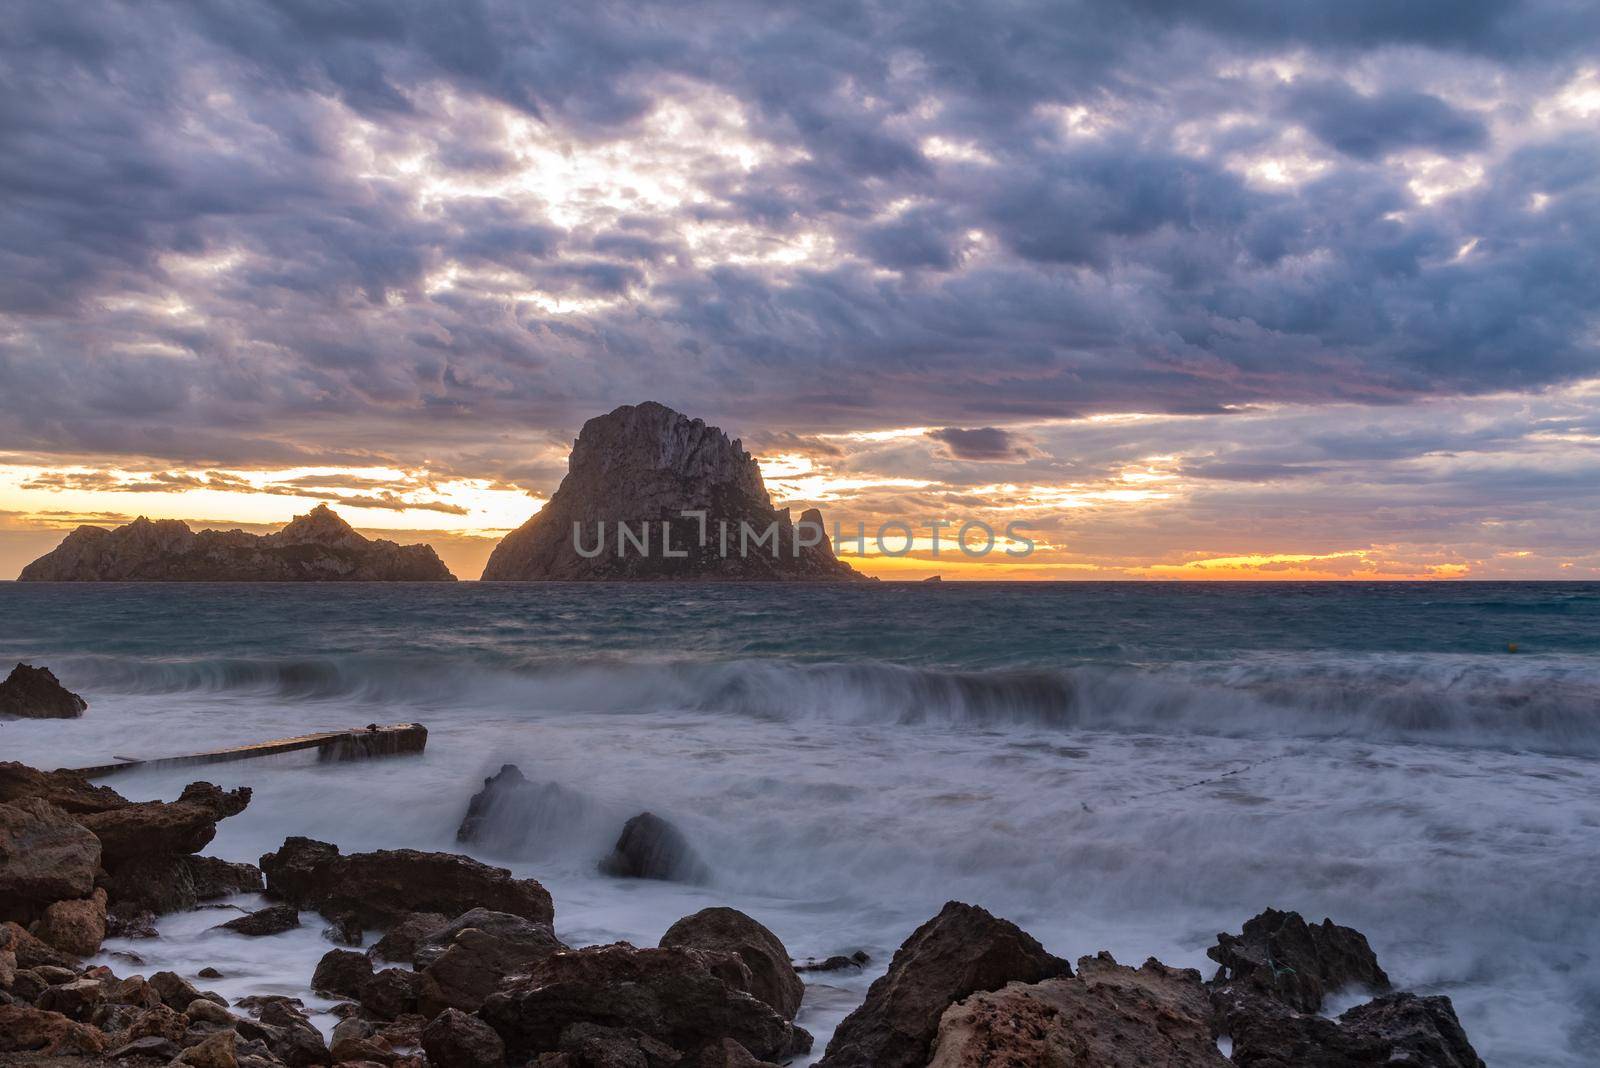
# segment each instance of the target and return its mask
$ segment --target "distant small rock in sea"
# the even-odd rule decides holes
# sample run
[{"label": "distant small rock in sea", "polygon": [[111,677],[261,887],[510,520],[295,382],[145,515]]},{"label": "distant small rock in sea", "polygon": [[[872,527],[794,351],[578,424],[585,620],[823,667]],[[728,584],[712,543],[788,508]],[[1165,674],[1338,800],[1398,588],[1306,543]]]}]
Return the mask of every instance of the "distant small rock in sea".
[{"label": "distant small rock in sea", "polygon": [[183,521],[139,519],[113,530],[87,525],[76,528],[56,549],[28,565],[18,578],[22,581],[453,581],[454,577],[428,544],[405,545],[363,537],[323,503],[274,534],[253,535],[240,530],[195,532]]},{"label": "distant small rock in sea", "polygon": [[653,402],[622,407],[587,421],[573,445],[563,483],[540,511],[497,545],[482,575],[485,580],[865,580],[864,576],[836,557],[820,512],[809,508],[795,524],[787,509],[774,509],[754,458],[719,429]]}]

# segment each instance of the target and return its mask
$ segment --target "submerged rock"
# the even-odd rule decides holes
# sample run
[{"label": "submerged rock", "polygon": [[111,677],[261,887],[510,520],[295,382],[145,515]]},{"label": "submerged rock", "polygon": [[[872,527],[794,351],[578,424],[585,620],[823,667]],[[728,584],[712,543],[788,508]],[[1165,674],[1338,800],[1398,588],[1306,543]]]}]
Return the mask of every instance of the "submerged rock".
[{"label": "submerged rock", "polygon": [[5,680],[0,683],[0,717],[43,718],[78,718],[87,709],[88,703],[80,696],[66,689],[49,669],[18,663]]},{"label": "submerged rock", "polygon": [[1301,1012],[1317,1012],[1327,995],[1344,987],[1357,986],[1374,991],[1389,990],[1390,982],[1361,932],[1324,920],[1321,925],[1308,925],[1298,913],[1268,909],[1246,922],[1240,935],[1218,934],[1218,943],[1206,952],[1220,967],[1213,981],[1264,993]]},{"label": "submerged rock", "polygon": [[485,779],[483,788],[471,798],[465,815],[457,831],[457,841],[475,844],[494,853],[515,856],[531,855],[547,845],[549,839],[585,820],[591,811],[590,800],[580,793],[555,783],[536,783],[527,779],[515,765],[506,764],[493,776]]},{"label": "submerged rock", "polygon": [[1197,970],[1170,968],[1151,958],[1139,970],[1120,965],[1107,953],[1079,959],[1077,975],[1028,984],[1013,982],[997,990],[973,995],[948,1008],[942,1015],[928,1068],[1147,1068],[1227,1068],[1230,1062],[1217,1050],[1210,999]]},{"label": "submerged rock", "polygon": [[600,862],[599,869],[603,874],[628,878],[642,878],[694,883],[703,883],[709,879],[709,869],[700,859],[683,834],[674,824],[648,811],[627,821],[611,854]]},{"label": "submerged rock", "polygon": [[365,539],[323,503],[274,534],[256,536],[239,530],[195,532],[181,521],[140,519],[114,530],[80,525],[55,549],[24,567],[18,581],[453,581],[453,577],[431,547],[423,544],[402,546],[390,541]]},{"label": "submerged rock", "polygon": [[554,916],[550,895],[535,879],[514,879],[508,869],[489,866],[462,855],[404,849],[342,855],[336,846],[297,836],[288,838],[279,850],[262,856],[260,866],[265,875],[267,894],[300,906],[314,908],[323,913],[348,913],[381,928],[415,912],[437,912],[455,916],[480,906],[549,924]]},{"label": "submerged rock", "polygon": [[750,970],[752,977],[751,994],[769,1005],[786,1018],[793,1019],[798,1012],[804,992],[804,985],[791,963],[784,944],[768,929],[743,913],[727,907],[712,907],[679,920],[670,927],[658,944],[664,948],[680,947],[722,951],[736,954]]},{"label": "submerged rock", "polygon": [[[543,509],[498,544],[483,571],[484,580],[718,579],[723,580],[860,580],[863,576],[835,557],[819,512],[805,512],[799,539],[787,510],[773,508],[755,459],[718,429],[653,402],[621,407],[586,422],[573,446],[566,475]],[[648,542],[648,549],[621,548],[619,524]],[[592,556],[580,554],[574,544],[574,525],[586,553],[604,541]],[[729,550],[722,552],[722,524],[726,524]],[[741,540],[741,523],[750,527],[749,544]],[[771,527],[775,540],[754,544]],[[684,511],[704,512],[703,520]]]},{"label": "submerged rock", "polygon": [[679,1052],[692,1051],[725,1038],[732,1038],[758,1057],[772,1059],[807,1051],[811,1044],[810,1035],[727,979],[742,975],[748,982],[748,971],[734,955],[687,949],[639,949],[625,942],[554,954],[485,1000],[479,1015],[501,1036],[511,1057],[522,1058],[563,1049],[567,1029],[582,1025],[631,1031]]},{"label": "submerged rock", "polygon": [[282,933],[300,926],[299,911],[291,905],[273,905],[219,924],[216,929],[227,930],[247,936],[258,937]]},{"label": "submerged rock", "polygon": [[1012,981],[1031,983],[1072,974],[1067,962],[1049,953],[1024,931],[976,906],[952,901],[935,917],[917,929],[896,952],[886,974],[871,984],[863,1004],[841,1022],[819,1064],[820,1068],[910,1068],[925,1065],[943,1013],[953,1002],[976,993],[996,990]]}]

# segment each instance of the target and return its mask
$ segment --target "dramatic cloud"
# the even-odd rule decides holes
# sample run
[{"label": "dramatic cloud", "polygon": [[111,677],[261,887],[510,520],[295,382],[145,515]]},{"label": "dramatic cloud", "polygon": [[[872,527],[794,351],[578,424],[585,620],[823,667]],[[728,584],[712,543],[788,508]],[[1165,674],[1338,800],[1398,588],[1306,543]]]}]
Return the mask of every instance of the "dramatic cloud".
[{"label": "dramatic cloud", "polygon": [[[498,529],[508,513],[422,485],[288,484],[290,470],[426,470],[439,482],[548,493],[583,418],[652,397],[726,427],[773,457],[807,457],[838,480],[999,494],[1094,484],[1121,460],[1036,427],[1133,414],[1206,420],[1220,435],[1210,454],[1178,452],[1169,473],[1198,484],[1290,495],[1356,459],[1328,405],[1397,409],[1365,460],[1387,464],[1433,428],[1418,406],[1443,398],[1552,394],[1600,376],[1600,73],[1593,58],[1600,9],[1555,0],[1136,3],[547,4],[520,0],[25,2],[9,11],[0,64],[0,445],[32,473],[9,493],[65,493],[62,471],[144,473],[101,490],[162,498],[225,492],[208,470],[247,480],[238,496],[327,499],[377,514],[418,510]],[[1249,411],[1310,411],[1279,449],[1240,445]],[[1519,454],[1529,429],[1510,417],[1503,436],[1457,447],[1489,458]],[[1478,473],[1472,492],[1515,494]],[[1577,471],[1591,444],[1561,444]],[[910,429],[883,444],[846,436]]]}]

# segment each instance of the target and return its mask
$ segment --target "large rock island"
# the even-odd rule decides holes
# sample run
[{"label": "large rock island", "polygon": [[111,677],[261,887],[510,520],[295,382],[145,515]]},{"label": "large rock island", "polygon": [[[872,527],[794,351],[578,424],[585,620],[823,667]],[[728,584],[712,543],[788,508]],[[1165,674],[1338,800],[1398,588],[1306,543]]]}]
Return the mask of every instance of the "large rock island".
[{"label": "large rock island", "polygon": [[755,459],[720,430],[654,402],[622,407],[587,421],[574,443],[566,476],[545,507],[496,546],[483,573],[484,580],[859,580],[865,578],[835,556],[819,511],[807,509],[796,524],[787,511],[772,506]]},{"label": "large rock island", "polygon": [[323,503],[274,534],[253,535],[240,530],[195,532],[183,521],[140,519],[112,530],[88,525],[78,527],[54,550],[28,565],[18,578],[22,581],[453,581],[454,577],[428,544],[405,545],[363,537]]}]

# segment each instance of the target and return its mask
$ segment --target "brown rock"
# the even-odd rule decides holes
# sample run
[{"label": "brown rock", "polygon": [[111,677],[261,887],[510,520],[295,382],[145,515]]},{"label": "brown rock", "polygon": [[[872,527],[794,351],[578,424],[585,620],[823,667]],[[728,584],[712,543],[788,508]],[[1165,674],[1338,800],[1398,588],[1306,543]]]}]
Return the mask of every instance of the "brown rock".
[{"label": "brown rock", "polygon": [[1206,952],[1220,967],[1213,981],[1255,991],[1274,997],[1300,1012],[1318,1012],[1326,995],[1345,987],[1357,986],[1376,991],[1389,990],[1390,983],[1362,933],[1325,919],[1320,926],[1307,925],[1299,913],[1269,909],[1246,922],[1241,935],[1218,934],[1218,944]]},{"label": "brown rock", "polygon": [[18,663],[5,680],[0,683],[0,717],[45,718],[78,718],[89,706],[82,697],[66,689],[49,669]]},{"label": "brown rock", "polygon": [[497,990],[505,977],[524,970],[566,947],[554,934],[551,925],[485,909],[475,909],[454,920],[416,953],[416,961],[424,968],[418,990],[418,1010],[429,1018],[450,1007],[474,1013],[488,995]]},{"label": "brown rock", "polygon": [[444,1068],[497,1068],[505,1062],[505,1046],[496,1032],[480,1019],[452,1008],[445,1010],[433,1019],[422,1032],[422,1046],[431,1064]]},{"label": "brown rock", "polygon": [[0,1053],[34,1052],[49,1055],[65,1055],[76,1054],[91,1056],[104,1053],[108,1045],[106,1036],[91,1026],[73,1021],[59,1013],[17,1004],[0,1004]]},{"label": "brown rock", "polygon": [[192,1068],[237,1068],[236,1044],[238,1035],[232,1030],[219,1030],[199,1043],[182,1051],[174,1063],[188,1065]]},{"label": "brown rock", "polygon": [[386,850],[342,856],[334,845],[291,836],[278,851],[260,858],[269,894],[322,912],[351,913],[378,926],[393,923],[413,912],[440,912],[454,917],[479,906],[545,923],[553,920],[553,907],[549,893],[534,879],[515,879],[507,869],[486,865],[461,855],[410,850]]},{"label": "brown rock", "polygon": [[89,897],[76,900],[59,901],[49,905],[32,927],[32,933],[48,944],[64,952],[82,957],[92,956],[97,953],[106,935],[106,890],[97,888]]},{"label": "brown rock", "polygon": [[513,1058],[561,1050],[563,1030],[578,1024],[635,1030],[676,1050],[692,1049],[729,1036],[760,1057],[782,1057],[810,1049],[811,1037],[764,1003],[730,985],[717,974],[728,966],[749,975],[734,955],[687,949],[640,949],[625,943],[555,953],[486,999],[479,1015],[498,1032]]},{"label": "brown rock", "polygon": [[370,1037],[344,1037],[336,1039],[328,1049],[333,1063],[367,1062],[371,1063],[390,1064],[397,1058],[394,1051],[386,1045]]},{"label": "brown rock", "polygon": [[781,941],[768,929],[743,913],[727,907],[712,907],[679,920],[670,927],[659,942],[662,947],[683,947],[725,951],[738,955],[750,970],[753,980],[750,993],[772,1007],[787,1019],[793,1019],[798,1011],[804,992],[804,985],[791,963],[788,952]]},{"label": "brown rock", "polygon": [[[483,571],[484,580],[604,580],[633,579],[858,580],[862,576],[834,556],[823,529],[810,528],[799,540],[787,510],[773,508],[755,459],[720,430],[653,402],[621,407],[586,422],[572,448],[567,475],[541,511],[498,544]],[[618,523],[626,523],[635,536],[647,529],[650,551],[618,554]],[[602,521],[607,550],[587,559],[574,548],[574,523],[586,547],[595,545]],[[748,524],[754,539],[773,527],[778,540],[741,551],[741,523]],[[719,524],[725,522],[731,535],[729,552],[722,554]],[[698,518],[682,516],[684,510],[706,512],[705,538]],[[663,524],[669,531],[672,557],[662,550]],[[801,519],[822,528],[820,516],[809,513]]]},{"label": "brown rock", "polygon": [[1240,1068],[1367,1068],[1400,1064],[1422,1068],[1484,1068],[1446,997],[1420,997],[1407,993],[1387,995],[1353,1008],[1334,1021],[1317,1015],[1299,1013],[1276,999],[1251,988],[1230,984],[1217,990],[1214,999],[1222,1027],[1232,1036],[1231,1062]]},{"label": "brown rock", "polygon": [[243,892],[257,892],[265,888],[262,873],[253,865],[197,855],[162,853],[137,856],[123,861],[114,868],[105,884],[114,905],[125,913],[140,909],[160,914],[193,909],[198,903]]},{"label": "brown rock", "polygon": [[149,982],[159,995],[163,1003],[180,1012],[196,999],[202,997],[226,1006],[226,1001],[218,995],[200,991],[189,982],[172,971],[158,971],[149,977]]},{"label": "brown rock", "polygon": [[71,981],[50,986],[36,998],[35,1005],[42,1010],[56,1012],[76,1021],[87,1022],[95,1009],[101,1002],[103,997],[102,984],[96,979],[75,979]]},{"label": "brown rock", "polygon": [[101,843],[63,810],[41,798],[24,798],[0,805],[0,916],[21,915],[25,905],[44,905],[54,901],[87,897],[94,889],[95,874],[101,862]]},{"label": "brown rock", "polygon": [[328,951],[320,960],[311,979],[312,989],[326,993],[357,997],[361,989],[374,973],[371,961],[366,955],[349,950],[335,949]]},{"label": "brown rock", "polygon": [[388,968],[377,971],[362,985],[359,1000],[363,1008],[379,1018],[392,1020],[400,1016],[417,1010],[419,993],[424,979],[419,973],[397,968]]},{"label": "brown rock", "polygon": [[371,953],[376,958],[396,962],[412,963],[417,949],[449,924],[449,918],[440,913],[426,912],[415,912],[406,914],[396,921],[372,947]]},{"label": "brown rock", "polygon": [[774,1062],[759,1060],[740,1044],[732,1039],[724,1039],[702,1048],[683,1062],[683,1068],[779,1068]]},{"label": "brown rock", "polygon": [[1012,981],[1036,983],[1048,978],[1071,975],[1068,963],[1046,952],[1035,940],[1014,925],[972,905],[950,901],[939,914],[914,932],[895,954],[887,973],[871,985],[863,1004],[842,1021],[819,1064],[823,1068],[908,1068],[925,1064],[943,1012],[957,1000],[975,993],[995,990]]},{"label": "brown rock", "polygon": [[196,782],[187,786],[176,801],[170,803],[158,801],[131,803],[123,808],[81,815],[78,820],[100,838],[105,862],[109,869],[136,857],[151,854],[192,854],[202,849],[214,838],[216,822],[241,812],[248,804],[252,793],[247,786],[226,792],[212,783]]},{"label": "brown rock", "polygon": [[97,812],[124,807],[131,803],[109,787],[93,785],[80,773],[66,769],[46,772],[15,762],[0,762],[0,803],[11,803],[26,798],[41,798],[70,814]]},{"label": "brown rock", "polygon": [[364,538],[322,503],[275,534],[257,536],[240,531],[193,530],[181,521],[140,518],[116,529],[79,525],[57,548],[23,568],[19,581],[450,581],[454,578],[429,545],[405,545]]},{"label": "brown rock", "polygon": [[10,951],[16,957],[16,966],[20,970],[50,967],[65,969],[69,978],[76,976],[72,970],[77,964],[74,958],[48,945],[14,922],[0,923],[0,950]]},{"label": "brown rock", "polygon": [[1137,970],[1117,964],[1107,953],[1080,959],[1076,977],[1049,979],[1035,984],[1011,983],[997,991],[976,994],[950,1007],[942,1016],[929,1068],[1228,1068],[1229,1062],[1217,1049],[1209,998],[1197,971],[1172,969],[1153,959]]}]

